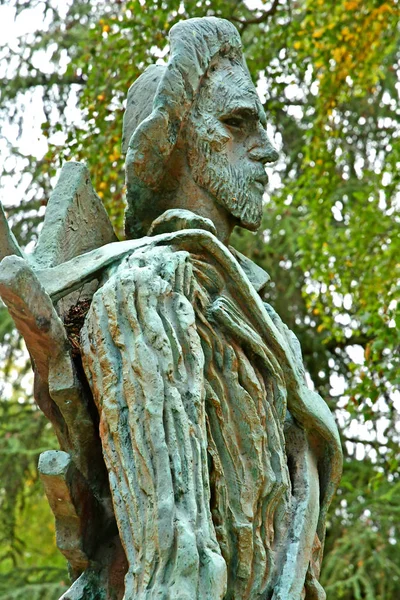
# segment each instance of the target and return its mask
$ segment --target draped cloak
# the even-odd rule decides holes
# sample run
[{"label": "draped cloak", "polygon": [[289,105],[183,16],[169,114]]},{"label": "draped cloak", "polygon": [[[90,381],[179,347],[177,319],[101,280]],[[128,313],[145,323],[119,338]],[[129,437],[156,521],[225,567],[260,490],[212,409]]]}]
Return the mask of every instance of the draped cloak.
[{"label": "draped cloak", "polygon": [[[196,228],[150,237],[141,246],[109,269],[100,289],[96,292],[82,332],[82,359],[100,416],[100,432],[118,527],[129,565],[125,581],[125,600],[249,600],[277,598],[292,600],[325,598],[324,593],[317,581],[323,543],[326,511],[340,476],[341,456],[337,430],[329,409],[319,395],[306,388],[298,341],[269,306],[264,305],[249,277],[260,287],[268,277],[249,260],[223,246],[212,233]],[[278,595],[279,581],[298,568],[302,580],[300,592]],[[308,504],[316,506],[317,518],[305,517],[309,530],[303,542],[299,541]],[[311,479],[318,479],[317,496],[306,501]],[[316,461],[305,459],[310,450]]]}]

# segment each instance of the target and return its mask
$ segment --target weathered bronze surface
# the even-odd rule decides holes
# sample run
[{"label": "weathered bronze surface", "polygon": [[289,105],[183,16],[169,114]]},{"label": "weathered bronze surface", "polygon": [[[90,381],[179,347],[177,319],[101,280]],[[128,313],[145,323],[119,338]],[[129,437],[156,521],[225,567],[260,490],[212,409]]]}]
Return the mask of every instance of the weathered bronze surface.
[{"label": "weathered bronze surface", "polygon": [[278,158],[266,134],[266,118],[243,58],[240,38],[234,26],[222,19],[208,18],[183,21],[171,29],[169,64],[149,67],[130,89],[124,123],[123,148],[126,153],[127,190],[126,241],[118,242],[83,165],[68,162],[50,201],[38,245],[32,256],[24,257],[0,212],[1,244],[0,293],[27,344],[35,373],[35,398],[56,429],[61,449],[43,454],[38,467],[57,522],[57,544],[70,563],[74,582],[63,600],[117,599],[132,600],[322,600],[326,596],[318,581],[324,538],[326,513],[340,477],[342,457],[335,421],[321,396],[307,388],[299,342],[262,298],[269,276],[228,244],[235,224],[255,231],[260,225],[267,164]]}]

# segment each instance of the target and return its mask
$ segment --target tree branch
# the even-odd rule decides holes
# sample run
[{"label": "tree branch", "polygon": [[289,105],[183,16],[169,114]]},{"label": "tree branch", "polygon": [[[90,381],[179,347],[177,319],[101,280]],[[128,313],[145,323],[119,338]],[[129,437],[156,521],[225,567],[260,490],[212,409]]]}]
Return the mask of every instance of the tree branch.
[{"label": "tree branch", "polygon": [[[11,99],[15,97],[18,92],[24,91],[37,86],[41,86],[48,87],[55,84],[62,86],[66,86],[74,84],[81,84],[85,83],[85,79],[81,76],[75,75],[70,75],[61,77],[58,73],[47,74],[39,73],[37,75],[17,76],[12,79],[6,78],[0,78],[0,88],[3,93],[3,98]],[[5,91],[10,84],[12,84],[12,88],[8,93]]]},{"label": "tree branch", "polygon": [[338,348],[343,349],[349,346],[354,345],[358,345],[364,347],[375,338],[371,336],[363,335],[359,335],[355,336],[341,340],[330,339],[324,346],[327,350],[332,351]]},{"label": "tree branch", "polygon": [[343,441],[345,442],[349,442],[355,444],[360,443],[364,445],[369,445],[375,449],[378,450],[383,447],[387,447],[389,443],[382,443],[376,440],[365,440],[354,437],[352,437],[346,436],[342,434]]}]

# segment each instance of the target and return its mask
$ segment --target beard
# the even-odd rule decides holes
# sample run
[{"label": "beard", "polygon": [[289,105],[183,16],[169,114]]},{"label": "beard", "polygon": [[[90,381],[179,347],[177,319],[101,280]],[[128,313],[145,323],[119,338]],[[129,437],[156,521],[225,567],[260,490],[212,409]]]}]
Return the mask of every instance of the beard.
[{"label": "beard", "polygon": [[255,188],[255,181],[266,177],[264,168],[260,165],[236,167],[230,163],[224,149],[218,151],[213,148],[210,142],[199,139],[197,135],[191,137],[187,152],[188,162],[195,183],[210,193],[217,203],[227,209],[229,213],[239,220],[239,224],[244,228],[254,231],[258,229],[261,223],[263,203],[263,190]]}]

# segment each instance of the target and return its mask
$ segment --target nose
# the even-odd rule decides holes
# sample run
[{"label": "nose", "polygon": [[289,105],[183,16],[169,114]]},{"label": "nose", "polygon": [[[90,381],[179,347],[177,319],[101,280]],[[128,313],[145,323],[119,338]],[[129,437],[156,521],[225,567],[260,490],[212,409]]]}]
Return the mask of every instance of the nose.
[{"label": "nose", "polygon": [[279,154],[273,146],[264,128],[260,124],[258,128],[257,134],[253,140],[253,143],[249,151],[250,158],[254,160],[263,164],[272,163],[278,160]]}]

